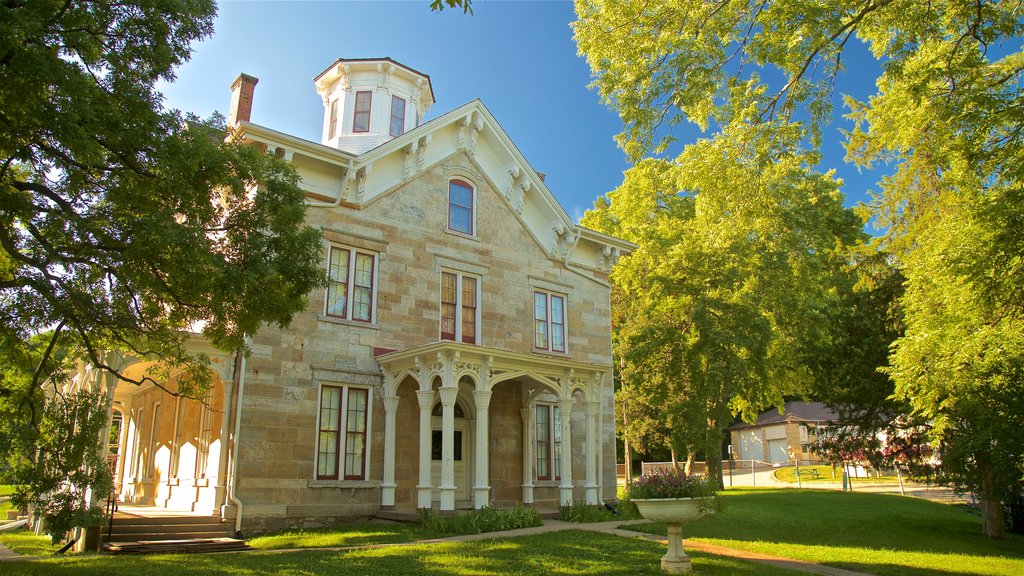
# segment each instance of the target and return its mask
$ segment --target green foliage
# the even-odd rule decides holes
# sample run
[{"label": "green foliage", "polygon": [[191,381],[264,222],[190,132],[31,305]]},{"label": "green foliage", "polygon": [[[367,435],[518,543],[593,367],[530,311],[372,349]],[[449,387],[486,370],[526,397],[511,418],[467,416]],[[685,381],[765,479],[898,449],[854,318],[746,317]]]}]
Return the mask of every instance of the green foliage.
[{"label": "green foliage", "polygon": [[102,354],[110,350],[163,360],[166,366],[184,369],[181,393],[200,396],[206,381],[208,359],[184,352],[190,329],[197,328],[219,348],[236,349],[265,322],[284,324],[305,305],[305,294],[323,282],[318,232],[303,225],[304,205],[295,170],[282,161],[224,137],[223,130],[174,111],[163,111],[155,83],[173,79],[173,68],[188,59],[192,42],[210,35],[215,11],[211,2],[176,4],[144,0],[132,3],[17,2],[4,11],[0,35],[0,207],[0,296],[4,301],[3,331],[22,340],[39,328],[51,326],[76,338],[78,352],[96,365],[116,370]]},{"label": "green foliage", "polygon": [[53,542],[58,542],[75,527],[99,525],[102,509],[91,501],[89,492],[100,495],[101,499],[110,492],[112,479],[109,468],[95,446],[107,422],[107,407],[102,393],[81,390],[65,394],[57,394],[46,401],[43,413],[38,425],[38,434],[33,436],[35,453],[24,449],[11,452],[3,478],[16,484],[11,500],[16,507],[24,510],[30,507],[41,517],[44,531],[50,534]]},{"label": "green foliage", "polygon": [[859,220],[843,205],[836,180],[809,169],[816,157],[800,149],[799,131],[790,125],[776,124],[741,133],[727,133],[687,146],[677,160],[644,160],[628,171],[623,185],[597,202],[581,223],[639,244],[637,251],[621,260],[612,273],[614,352],[622,360],[620,396],[624,437],[638,450],[646,443],[667,440],[678,453],[705,451],[712,476],[721,478],[718,462],[723,431],[736,413],[750,421],[766,407],[781,404],[785,396],[809,392],[813,380],[812,359],[827,331],[830,311],[837,304],[836,283],[845,280],[838,272],[846,265],[847,246],[860,241]]},{"label": "green foliage", "polygon": [[[881,262],[896,266],[905,281],[902,295],[881,285],[867,292],[845,294],[841,287],[834,301],[800,297],[819,310],[854,305],[849,315],[825,315],[818,348],[800,356],[842,360],[810,363],[828,401],[847,405],[849,415],[877,429],[879,413],[907,410],[911,429],[932,420],[931,441],[941,452],[941,472],[955,487],[977,491],[982,500],[986,535],[1001,535],[1000,501],[1020,492],[1024,468],[1024,442],[1020,441],[1021,408],[1022,292],[1024,137],[1022,21],[1018,3],[953,0],[934,2],[775,0],[771,2],[659,3],[611,0],[577,0],[574,29],[580,52],[588,59],[600,97],[618,111],[625,128],[618,141],[632,159],[667,151],[672,143],[670,127],[686,120],[715,133],[709,140],[723,156],[737,143],[755,141],[763,131],[787,127],[788,137],[763,142],[763,158],[787,157],[793,142],[801,142],[815,158],[825,124],[833,119],[835,78],[843,72],[846,46],[864,42],[883,67],[876,93],[865,102],[845,98],[852,127],[846,134],[847,158],[863,167],[889,167],[870,205],[861,209],[883,229]],[[731,184],[738,179],[714,162],[693,158],[676,163]],[[895,338],[887,381],[871,374],[884,345]],[[739,350],[756,336],[757,323],[741,323],[734,342]],[[729,210],[740,212],[750,191],[741,178]],[[892,324],[894,308],[906,316],[898,327]],[[754,174],[764,165],[748,159]]]},{"label": "green foliage", "polygon": [[461,7],[464,14],[473,14],[472,5],[472,0],[430,0],[430,7],[432,11],[439,12],[443,11],[445,7],[452,8]]},{"label": "green foliage", "polygon": [[453,516],[441,516],[432,510],[426,509],[420,509],[420,519],[423,527],[435,533],[445,535],[472,534],[510,530],[529,527],[540,526],[543,522],[538,512],[533,508],[517,504],[512,510],[506,510],[488,507],[457,514]]},{"label": "green foliage", "polygon": [[[205,121],[163,108],[157,82],[174,80],[174,68],[189,59],[191,43],[211,35],[215,9],[209,0],[183,3],[146,0],[124,3],[66,2],[9,2],[0,14],[0,334],[0,456],[4,461],[33,462],[42,478],[18,477],[18,481],[36,492],[21,494],[26,501],[60,503],[62,512],[51,510],[54,530],[92,519],[92,512],[75,504],[89,483],[103,480],[84,454],[97,446],[97,437],[82,433],[63,440],[85,444],[60,447],[71,452],[54,466],[67,469],[77,460],[93,478],[73,478],[71,492],[46,495],[35,490],[55,484],[48,467],[58,452],[48,434],[56,434],[58,422],[92,422],[77,397],[56,398],[42,393],[43,384],[65,382],[65,359],[82,359],[133,384],[160,380],[172,370],[179,374],[176,393],[201,398],[210,381],[209,358],[185,350],[194,330],[224,350],[244,349],[245,338],[265,323],[285,324],[306,305],[307,292],[323,284],[319,232],[304,225],[304,198],[295,169],[257,149],[233,140],[218,117]],[[124,356],[157,361],[158,369],[139,381],[119,372]],[[37,461],[32,451],[42,445],[46,456]]]},{"label": "green foliage", "polygon": [[680,470],[659,470],[641,476],[630,484],[627,488],[627,499],[690,498],[702,498],[714,496],[718,490],[717,482],[712,478],[701,475],[689,475]]},{"label": "green foliage", "polygon": [[640,518],[635,506],[620,502],[616,509],[617,514],[602,506],[589,505],[584,501],[573,500],[568,506],[564,505],[559,507],[559,518],[564,521],[576,523],[589,523],[615,521],[622,521]]}]

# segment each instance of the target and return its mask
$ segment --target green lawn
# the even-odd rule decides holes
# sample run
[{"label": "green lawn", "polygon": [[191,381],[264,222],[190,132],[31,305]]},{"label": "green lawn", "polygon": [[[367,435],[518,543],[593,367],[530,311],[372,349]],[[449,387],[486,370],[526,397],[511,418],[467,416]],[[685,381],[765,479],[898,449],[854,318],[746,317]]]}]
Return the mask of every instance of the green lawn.
[{"label": "green lawn", "polygon": [[286,531],[252,538],[246,542],[255,548],[268,549],[310,548],[355,546],[386,543],[407,542],[437,537],[439,535],[426,529],[419,524],[391,524],[362,522],[334,529]]},{"label": "green lawn", "polygon": [[[836,566],[881,575],[949,576],[955,575],[1017,576],[1024,573],[1024,538],[1011,534],[1001,542],[982,537],[979,517],[961,508],[897,495],[789,489],[779,490],[732,489],[724,493],[725,511],[684,525],[684,536],[724,546]],[[631,528],[664,535],[664,525],[648,524]]]},{"label": "green lawn", "polygon": [[[829,465],[800,466],[801,482],[809,482],[842,483],[842,469],[837,467],[833,478],[833,468]],[[898,483],[898,477],[890,475],[859,477],[852,477],[851,480],[856,484]],[[797,483],[796,467],[791,466],[775,469],[774,474],[776,480],[789,483]]]},{"label": "green lawn", "polygon": [[16,530],[7,532],[0,532],[0,541],[10,549],[18,554],[25,556],[43,556],[52,554],[60,548],[63,544],[52,545],[51,540],[49,536],[36,536],[31,530]]},{"label": "green lawn", "polygon": [[[573,530],[518,538],[457,543],[427,544],[336,552],[317,551],[275,552],[263,551],[246,553],[210,555],[122,556],[113,557],[96,555],[29,562],[3,563],[4,576],[38,575],[69,576],[116,573],[143,576],[194,574],[215,575],[277,575],[300,576],[319,574],[344,575],[533,575],[537,574],[614,576],[625,575],[660,575],[660,558],[665,552],[664,546],[657,543],[597,533]],[[802,574],[738,560],[693,554],[694,569],[704,576],[798,576]]]}]

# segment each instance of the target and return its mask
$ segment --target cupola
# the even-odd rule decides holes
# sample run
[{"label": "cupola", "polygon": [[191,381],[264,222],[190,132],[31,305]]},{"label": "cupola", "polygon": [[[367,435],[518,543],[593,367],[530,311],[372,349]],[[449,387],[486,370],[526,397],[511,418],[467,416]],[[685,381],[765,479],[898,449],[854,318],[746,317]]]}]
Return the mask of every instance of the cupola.
[{"label": "cupola", "polygon": [[418,126],[431,105],[435,102],[431,84],[428,76],[388,58],[374,59],[339,59],[313,80],[324,105],[322,144],[359,155]]}]

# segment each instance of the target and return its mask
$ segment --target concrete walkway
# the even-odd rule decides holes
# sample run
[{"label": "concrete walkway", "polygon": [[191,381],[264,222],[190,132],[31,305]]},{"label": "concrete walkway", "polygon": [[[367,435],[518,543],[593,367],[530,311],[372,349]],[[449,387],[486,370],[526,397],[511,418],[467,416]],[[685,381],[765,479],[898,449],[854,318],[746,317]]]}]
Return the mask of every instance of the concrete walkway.
[{"label": "concrete walkway", "polygon": [[[647,523],[647,520],[617,521],[578,524],[560,520],[545,520],[542,526],[498,532],[455,536],[410,542],[340,547],[273,549],[257,551],[264,554],[284,554],[313,551],[344,551],[362,549],[376,549],[449,542],[469,542],[521,537],[566,530],[580,530],[603,533],[628,538],[636,538],[666,543],[665,537],[622,529],[618,526]],[[872,576],[867,574],[803,561],[771,556],[700,542],[685,540],[684,545],[687,550],[750,561],[785,569],[813,574],[820,574],[828,576]],[[43,557],[21,557],[0,544],[0,561],[35,560]],[[255,551],[227,552],[228,553],[251,553]]]}]

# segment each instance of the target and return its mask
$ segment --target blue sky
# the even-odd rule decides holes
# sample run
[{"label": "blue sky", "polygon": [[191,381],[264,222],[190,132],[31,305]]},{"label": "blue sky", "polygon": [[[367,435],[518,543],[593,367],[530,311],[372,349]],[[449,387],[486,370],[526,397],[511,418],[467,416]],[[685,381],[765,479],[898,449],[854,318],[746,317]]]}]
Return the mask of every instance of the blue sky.
[{"label": "blue sky", "polygon": [[[514,1],[474,0],[474,16],[464,15],[458,10],[431,13],[426,0],[411,2],[241,2],[221,0],[213,37],[195,45],[192,60],[179,69],[175,83],[161,86],[167,106],[205,116],[216,110],[227,114],[231,82],[242,72],[258,77],[252,115],[253,122],[310,140],[319,141],[323,106],[311,80],[338,58],[367,58],[388,56],[430,76],[437,101],[425,119],[433,118],[474,99],[481,99],[535,169],[547,174],[547,185],[574,220],[593,205],[594,199],[618,186],[629,164],[612,139],[621,126],[616,114],[600,103],[597,93],[589,88],[590,72],[585,60],[577,55],[569,24],[576,18],[570,1]],[[844,163],[839,120],[826,131],[822,169],[834,168],[846,182],[847,205],[863,201],[878,175],[862,175],[852,166]],[[878,67],[861,46],[851,46],[850,69],[837,86],[837,91],[863,98],[873,92]],[[685,128],[677,134],[682,142],[697,137],[696,130]]]}]

